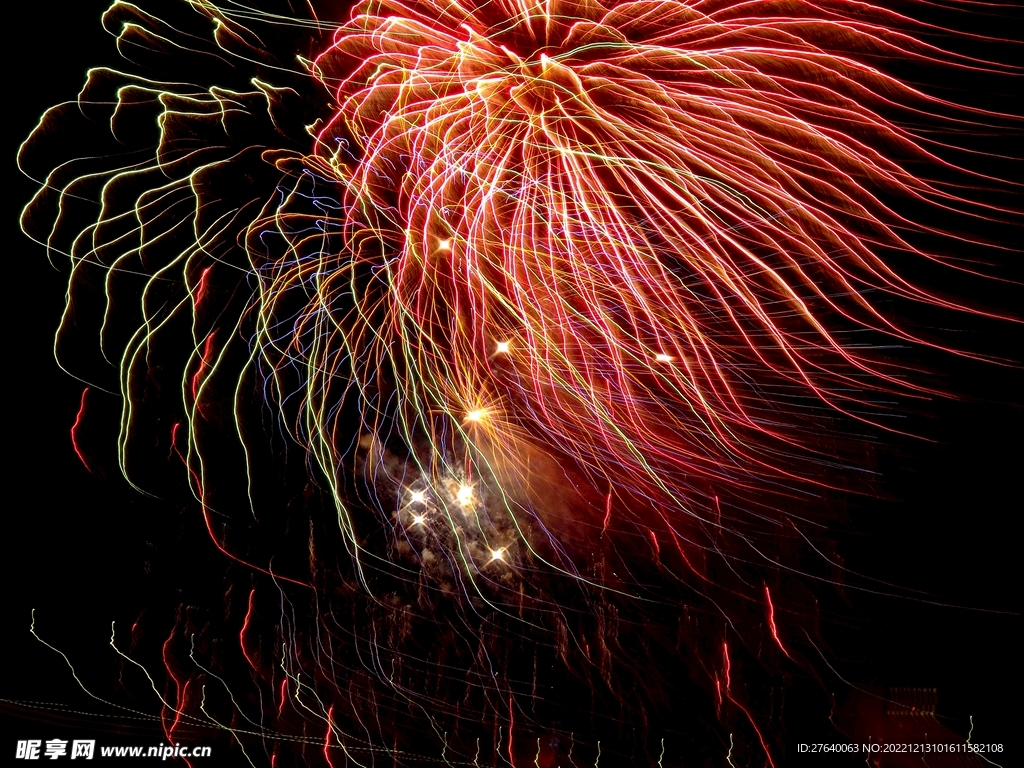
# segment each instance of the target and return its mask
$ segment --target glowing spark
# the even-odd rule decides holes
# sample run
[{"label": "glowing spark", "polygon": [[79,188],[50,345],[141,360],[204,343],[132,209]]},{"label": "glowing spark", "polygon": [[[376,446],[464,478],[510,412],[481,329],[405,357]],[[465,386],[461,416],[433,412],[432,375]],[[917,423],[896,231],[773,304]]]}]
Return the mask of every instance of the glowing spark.
[{"label": "glowing spark", "polygon": [[504,553],[505,551],[503,547],[502,549],[491,549],[491,562],[496,561],[504,561]]},{"label": "glowing spark", "polygon": [[506,341],[499,341],[496,345],[495,354],[510,354],[510,342]]},{"label": "glowing spark", "polygon": [[477,409],[467,413],[465,419],[467,421],[477,423],[484,419],[486,415],[486,410],[482,409]]},{"label": "glowing spark", "polygon": [[731,665],[727,642],[723,641],[723,645],[724,673],[725,686],[727,690],[729,689],[731,684],[730,679],[730,673]]},{"label": "glowing spark", "polygon": [[777,645],[787,657],[792,658],[789,653],[783,645],[781,641],[775,619],[774,605],[771,598],[771,594],[767,585],[765,585],[765,594],[767,602],[768,614],[768,620],[771,633]]},{"label": "glowing spark", "polygon": [[244,656],[249,664],[254,670],[258,670],[259,668],[246,646],[246,635],[252,621],[255,604],[255,589],[251,589],[248,601],[248,607],[239,636],[239,645]]},{"label": "glowing spark", "polygon": [[473,504],[473,488],[470,486],[462,484],[459,488],[456,495],[457,500],[464,508]]},{"label": "glowing spark", "polygon": [[421,490],[416,490],[418,491],[413,491],[410,495],[410,502],[416,504],[421,504],[426,502],[427,497],[426,492]]},{"label": "glowing spark", "polygon": [[78,431],[81,425],[86,406],[86,396],[90,387],[86,387],[83,391],[81,396],[79,409],[77,413],[73,424],[70,430],[70,437],[74,451],[85,468],[92,471],[82,452],[78,442]]}]

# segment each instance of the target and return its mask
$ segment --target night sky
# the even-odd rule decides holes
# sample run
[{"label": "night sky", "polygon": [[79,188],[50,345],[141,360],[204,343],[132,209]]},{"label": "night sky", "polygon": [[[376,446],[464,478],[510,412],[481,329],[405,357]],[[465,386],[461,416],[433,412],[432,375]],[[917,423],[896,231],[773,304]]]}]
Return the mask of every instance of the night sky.
[{"label": "night sky", "polygon": [[[52,337],[64,306],[65,264],[48,265],[43,250],[20,234],[17,215],[36,187],[15,168],[14,151],[48,105],[74,96],[87,67],[116,61],[112,41],[99,26],[100,3],[34,4],[22,12],[31,18],[8,32],[8,177],[12,181],[8,226],[8,372],[7,529],[4,537],[3,671],[0,675],[0,754],[13,753],[17,738],[92,738],[112,744],[159,744],[163,734],[155,722],[114,716],[112,709],[83,695],[63,658],[28,634],[33,607],[39,636],[71,657],[80,676],[101,691],[117,691],[123,670],[108,646],[111,621],[125,627],[143,618],[151,632],[159,633],[182,603],[218,600],[228,568],[206,535],[198,512],[179,498],[155,499],[136,494],[120,476],[116,461],[117,398],[90,388],[86,402],[87,421],[79,435],[90,470],[77,457],[69,438],[85,385],[60,370],[52,354]],[[921,310],[911,322],[949,345],[1015,360],[1018,367],[975,362],[940,352],[912,351],[933,384],[955,396],[899,405],[906,416],[904,430],[921,438],[886,436],[871,457],[880,478],[867,494],[841,498],[834,537],[846,567],[888,583],[891,596],[849,590],[823,609],[823,636],[830,648],[829,661],[845,679],[871,692],[901,687],[937,688],[939,721],[954,733],[965,734],[973,715],[974,741],[1006,744],[1006,767],[1020,760],[1021,632],[1019,525],[1024,458],[1024,354],[1020,324]],[[1024,292],[1012,284],[921,273],[939,291],[964,298],[971,305],[1024,316]],[[945,84],[955,93],[1020,113],[1020,102],[991,92],[1004,86],[967,80]],[[1019,253],[1008,250],[988,271],[1009,281],[1024,279]],[[978,142],[983,146],[1021,154],[1020,134]],[[1004,228],[997,234],[1008,247],[1020,249],[1020,232]],[[988,163],[999,174],[1019,174],[1021,163]],[[153,701],[138,700],[140,711],[154,713]]]}]

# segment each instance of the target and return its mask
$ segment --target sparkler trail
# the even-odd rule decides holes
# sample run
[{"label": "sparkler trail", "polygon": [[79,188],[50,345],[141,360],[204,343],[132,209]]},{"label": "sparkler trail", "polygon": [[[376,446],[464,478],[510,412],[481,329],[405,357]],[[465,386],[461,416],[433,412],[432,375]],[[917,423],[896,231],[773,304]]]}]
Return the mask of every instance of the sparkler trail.
[{"label": "sparkler trail", "polygon": [[[853,433],[896,429],[882,400],[931,397],[937,389],[883,344],[946,348],[897,318],[902,305],[1001,316],[916,285],[906,263],[979,274],[960,254],[998,252],[998,239],[978,234],[1020,224],[1002,181],[967,169],[957,131],[1014,129],[1015,116],[957,104],[892,73],[936,69],[982,78],[1016,78],[1017,69],[934,46],[941,28],[865,3],[577,0],[470,2],[376,0],[341,9],[314,2],[301,12],[194,0],[157,15],[117,2],[103,16],[131,70],[92,69],[77,102],[52,109],[22,149],[22,167],[52,169],[23,215],[23,229],[72,266],[57,356],[95,388],[122,394],[120,469],[139,490],[158,494],[186,482],[213,542],[235,564],[225,618],[200,621],[184,610],[158,652],[169,678],[160,702],[168,740],[182,723],[214,725],[269,760],[314,763],[582,764],[605,760],[672,765],[692,758],[780,764],[787,751],[773,697],[785,669],[818,676],[816,639],[789,626],[817,620],[815,590],[836,572],[819,547],[828,518],[815,495],[858,482]],[[235,659],[195,638],[231,637]],[[81,334],[97,333],[99,356],[87,357]]]}]

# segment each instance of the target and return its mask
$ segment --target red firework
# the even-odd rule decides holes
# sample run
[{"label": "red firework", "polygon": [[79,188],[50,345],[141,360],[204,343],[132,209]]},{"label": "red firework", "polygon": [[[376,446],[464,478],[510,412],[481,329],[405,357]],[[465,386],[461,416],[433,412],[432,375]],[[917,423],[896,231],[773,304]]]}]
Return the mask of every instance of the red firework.
[{"label": "red firework", "polygon": [[[852,332],[868,329],[905,341],[918,341],[878,310],[881,296],[956,308],[901,278],[886,262],[896,253],[935,259],[914,244],[913,234],[930,230],[903,217],[893,203],[901,198],[955,211],[971,206],[913,169],[944,164],[902,120],[949,112],[951,105],[907,86],[872,63],[890,59],[937,63],[950,57],[900,31],[914,25],[897,14],[860,3],[588,2],[403,3],[387,1],[359,6],[312,69],[333,94],[337,110],[316,135],[316,165],[342,183],[343,254],[326,256],[332,278],[310,305],[306,321],[326,334],[333,303],[352,272],[371,264],[382,288],[357,294],[345,341],[310,360],[312,392],[355,358],[352,374],[364,392],[383,375],[394,382],[403,434],[427,433],[435,455],[443,451],[439,432],[460,431],[504,482],[534,483],[529,444],[555,446],[564,463],[585,473],[595,487],[687,511],[702,501],[694,478],[760,491],[771,477],[808,478],[810,470],[792,465],[794,448],[813,444],[806,395],[862,419],[865,402],[879,389],[921,390],[895,364],[852,342]],[[952,66],[982,71],[984,63],[954,56]]]},{"label": "red firework", "polygon": [[[848,2],[360,2],[343,24],[316,10],[303,21],[196,0],[201,29],[176,31],[131,5],[116,5],[106,16],[130,51],[167,46],[173,62],[195,54],[199,79],[217,62],[256,76],[230,88],[93,70],[73,118],[114,104],[103,120],[125,144],[56,168],[25,220],[56,198],[47,244],[64,243],[72,257],[71,297],[95,293],[91,269],[104,273],[103,354],[120,364],[123,472],[183,462],[208,534],[236,568],[221,619],[184,605],[158,655],[169,675],[161,703],[169,742],[194,726],[221,728],[242,743],[261,741],[272,764],[304,749],[297,762],[504,760],[514,765],[601,761],[602,748],[661,766],[665,753],[705,755],[681,733],[714,711],[710,753],[750,763],[793,749],[772,733],[782,670],[817,675],[816,597],[785,575],[834,566],[784,495],[836,482],[834,441],[852,422],[882,419],[878,393],[929,394],[900,357],[878,349],[879,340],[930,344],[895,319],[892,303],[963,310],[902,276],[913,261],[964,269],[931,249],[936,241],[972,247],[924,222],[1001,219],[1006,211],[970,201],[949,179],[989,183],[947,161],[955,155],[917,125],[970,128],[1003,116],[959,108],[892,75],[896,64],[979,74],[1006,69],[928,45],[936,29],[871,4]],[[301,495],[281,468],[283,454],[301,456]],[[80,326],[71,301],[62,339]],[[293,443],[277,445],[279,424],[290,424]],[[157,110],[158,137],[140,138]],[[808,544],[815,567],[791,553]]]}]

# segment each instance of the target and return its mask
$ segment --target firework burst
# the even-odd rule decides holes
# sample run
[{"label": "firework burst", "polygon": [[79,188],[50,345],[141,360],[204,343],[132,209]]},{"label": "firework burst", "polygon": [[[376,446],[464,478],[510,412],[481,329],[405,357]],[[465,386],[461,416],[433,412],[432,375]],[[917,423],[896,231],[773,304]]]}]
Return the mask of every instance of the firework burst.
[{"label": "firework burst", "polygon": [[[947,236],[909,212],[924,209],[975,225],[1013,215],[964,196],[959,184],[997,185],[954,166],[943,143],[913,125],[1005,126],[1004,115],[955,107],[887,73],[894,63],[991,75],[1008,69],[940,51],[924,41],[937,30],[885,9],[854,2],[382,2],[358,3],[344,22],[313,6],[307,17],[194,1],[170,24],[120,2],[103,19],[140,74],[93,69],[77,103],[54,109],[41,126],[72,120],[78,141],[99,149],[67,161],[41,128],[25,146],[54,168],[24,215],[25,230],[72,260],[70,297],[57,351],[69,365],[95,370],[74,342],[84,327],[96,330],[124,401],[120,453],[123,473],[142,489],[166,487],[182,467],[216,546],[265,580],[230,611],[247,681],[229,689],[228,719],[210,717],[197,651],[192,636],[216,631],[181,616],[162,653],[171,681],[162,700],[169,740],[181,723],[234,722],[232,738],[273,740],[272,760],[288,738],[330,758],[401,761],[507,759],[598,761],[602,731],[642,725],[643,736],[622,751],[661,765],[665,735],[685,743],[663,700],[687,682],[717,715],[719,754],[772,757],[788,747],[768,736],[773,679],[786,664],[813,670],[814,633],[791,631],[791,617],[813,615],[812,599],[779,587],[793,539],[813,544],[798,524],[811,489],[843,484],[841,440],[852,424],[886,423],[880,395],[932,393],[878,342],[928,344],[886,311],[895,301],[961,311],[959,304],[917,287],[892,265],[912,260],[965,269],[926,244],[980,247],[979,238]],[[305,625],[282,607],[287,590],[310,596]],[[322,493],[338,530],[303,518]],[[188,638],[193,673],[182,672],[166,650]],[[578,695],[589,702],[551,724],[557,701]],[[256,633],[253,618],[276,610],[274,632]],[[191,68],[214,87],[187,85],[174,72]],[[538,694],[548,668],[565,690]],[[667,671],[688,653],[685,675]],[[358,665],[334,651],[353,648]]]},{"label": "firework burst", "polygon": [[[869,420],[871,395],[879,390],[922,389],[851,334],[869,329],[905,341],[917,341],[877,309],[882,296],[955,307],[903,280],[883,258],[900,252],[931,259],[907,238],[920,228],[895,211],[890,201],[903,197],[950,209],[971,208],[967,202],[908,169],[923,163],[943,164],[897,117],[948,111],[951,105],[912,89],[867,62],[889,59],[935,62],[940,53],[897,31],[907,20],[861,4],[804,5],[657,2],[458,5],[384,2],[360,6],[310,67],[338,105],[317,136],[310,167],[342,186],[334,224],[341,245],[287,263],[263,289],[264,308],[313,275],[317,288],[296,336],[338,341],[297,350],[307,369],[310,402],[318,402],[338,375],[357,389],[370,433],[396,428],[408,441],[426,440],[430,475],[464,465],[441,435],[456,435],[502,484],[528,487],[538,479],[529,445],[555,447],[560,461],[632,507],[639,498],[669,532],[683,530],[706,504],[708,483],[761,491],[775,481],[820,480],[812,463],[793,464],[813,446],[811,398],[847,415]],[[311,424],[325,470],[342,462],[335,428],[330,419]],[[981,71],[983,63],[960,58],[955,66]]]}]

